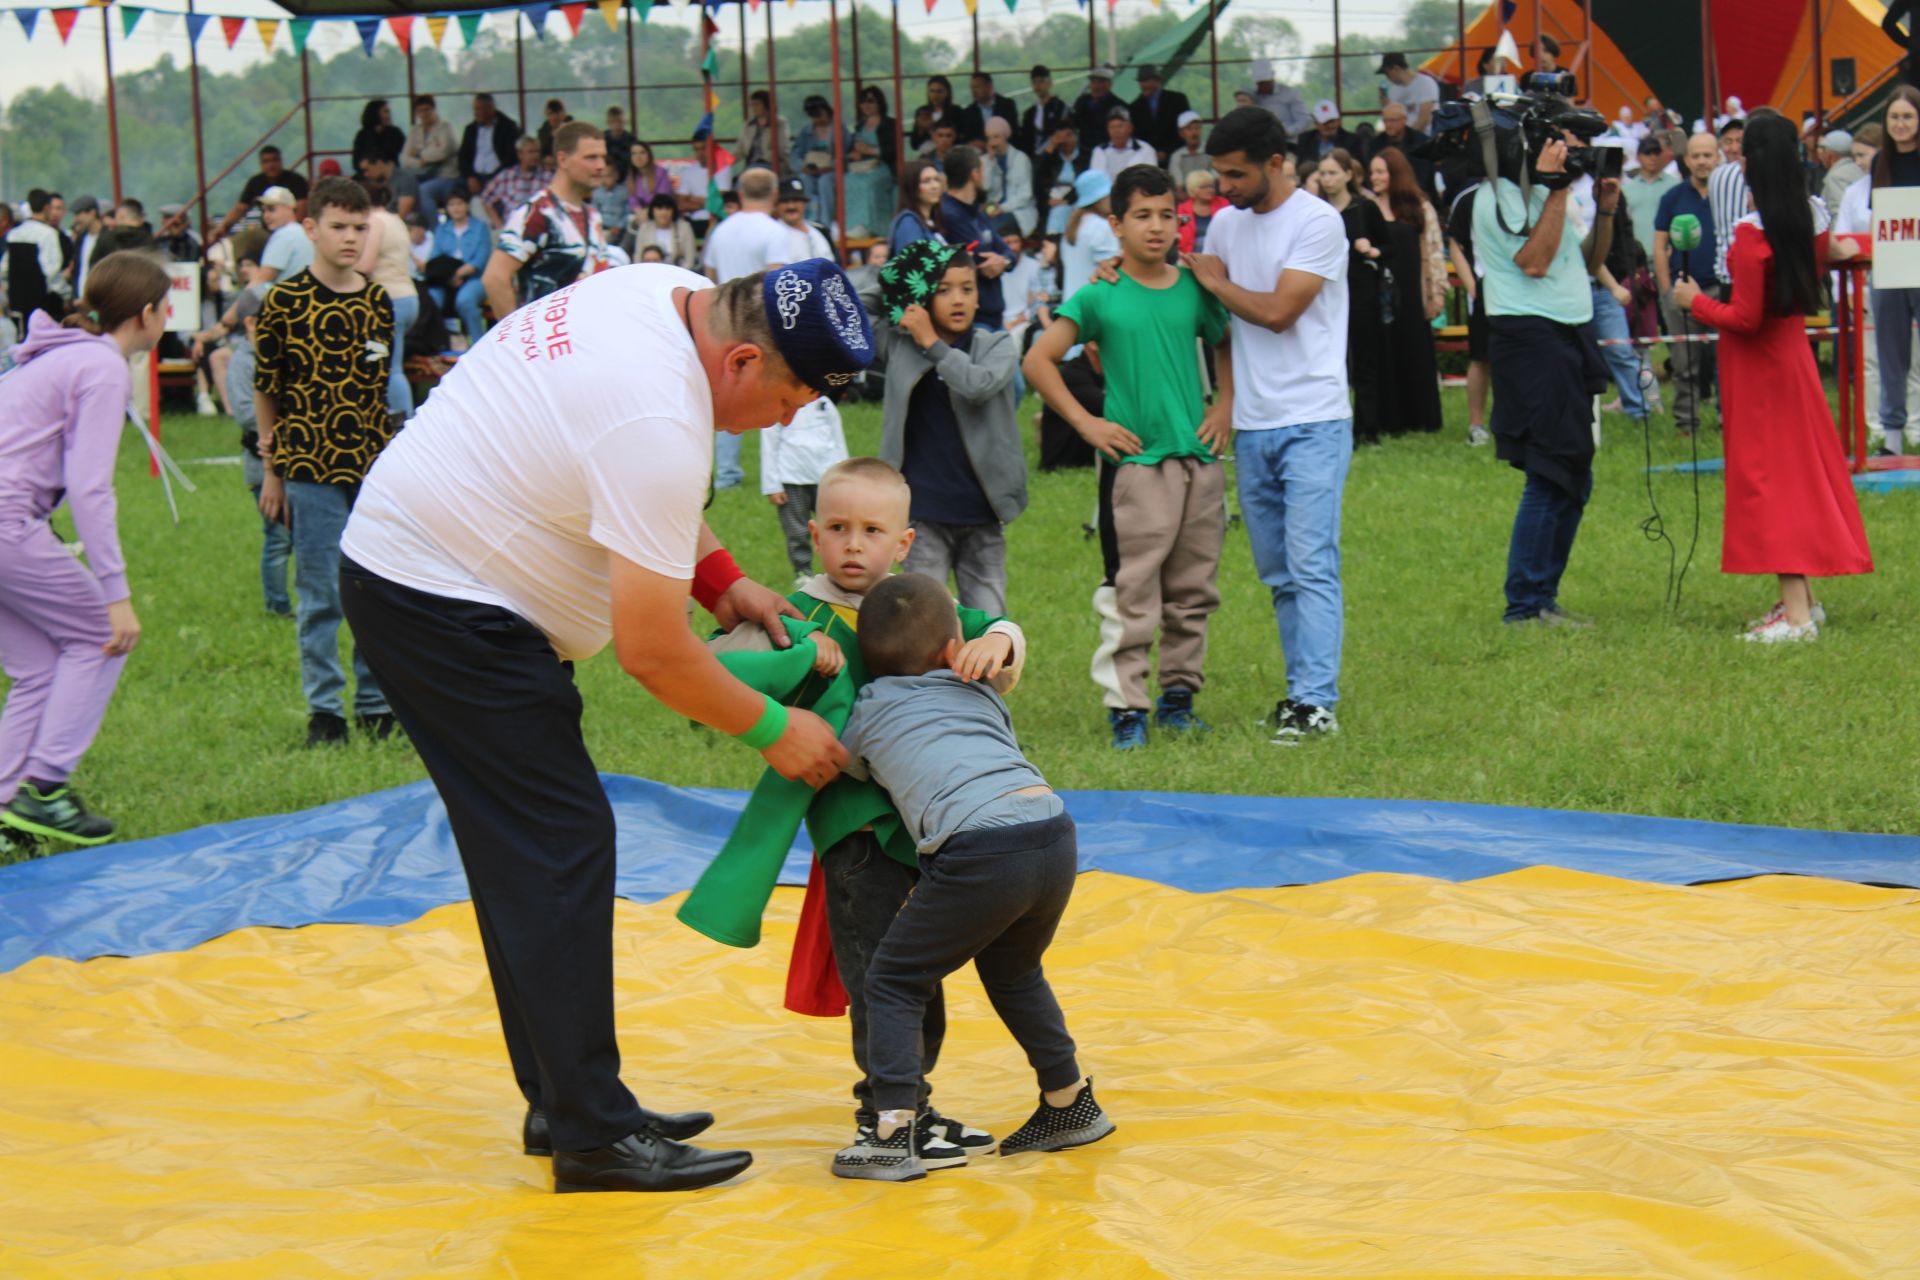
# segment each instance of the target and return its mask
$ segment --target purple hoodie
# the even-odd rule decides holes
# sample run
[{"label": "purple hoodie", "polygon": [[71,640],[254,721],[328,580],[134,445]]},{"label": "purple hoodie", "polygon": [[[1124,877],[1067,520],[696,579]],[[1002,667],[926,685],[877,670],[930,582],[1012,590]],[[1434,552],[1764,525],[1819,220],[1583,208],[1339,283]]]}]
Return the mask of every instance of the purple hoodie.
[{"label": "purple hoodie", "polygon": [[0,545],[19,541],[66,499],[90,565],[108,603],[130,596],[117,532],[113,476],[118,447],[131,395],[131,372],[115,339],[61,326],[48,315],[37,310],[30,318],[27,338],[12,349],[16,368],[0,379]]}]

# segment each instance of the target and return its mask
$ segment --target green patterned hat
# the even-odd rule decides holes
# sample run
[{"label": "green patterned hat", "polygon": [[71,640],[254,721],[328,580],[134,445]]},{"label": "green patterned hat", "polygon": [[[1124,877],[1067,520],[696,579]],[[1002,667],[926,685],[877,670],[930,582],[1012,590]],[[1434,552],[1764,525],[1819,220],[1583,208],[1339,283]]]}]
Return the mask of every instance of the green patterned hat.
[{"label": "green patterned hat", "polygon": [[935,294],[946,272],[956,259],[970,261],[968,250],[929,239],[912,242],[890,258],[880,271],[881,299],[890,324],[898,325],[906,309],[914,305],[925,306]]}]

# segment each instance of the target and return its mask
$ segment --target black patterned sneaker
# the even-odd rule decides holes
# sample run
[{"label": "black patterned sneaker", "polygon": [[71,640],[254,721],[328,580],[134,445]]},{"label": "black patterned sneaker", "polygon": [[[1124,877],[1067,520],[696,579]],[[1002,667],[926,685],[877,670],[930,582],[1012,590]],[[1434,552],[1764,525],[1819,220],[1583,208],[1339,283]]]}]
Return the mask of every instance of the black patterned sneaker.
[{"label": "black patterned sneaker", "polygon": [[38,844],[34,837],[0,822],[0,863],[27,860],[38,856],[39,852]]},{"label": "black patterned sneaker", "polygon": [[1047,1103],[1043,1092],[1037,1110],[1029,1120],[999,1145],[1002,1156],[1032,1151],[1053,1152],[1089,1144],[1108,1136],[1117,1128],[1105,1115],[1094,1097],[1090,1078],[1067,1107],[1054,1107]]},{"label": "black patterned sneaker", "polygon": [[1281,705],[1288,709],[1287,718],[1279,719],[1280,706],[1276,708],[1276,726],[1270,744],[1293,746],[1313,738],[1328,737],[1338,733],[1339,725],[1331,708],[1289,700]]},{"label": "black patterned sneaker", "polygon": [[98,845],[111,839],[117,828],[112,820],[88,811],[77,793],[64,784],[37,785],[32,781],[22,782],[14,798],[0,813],[0,822],[20,832],[86,846]]},{"label": "black patterned sneaker", "polygon": [[[935,1137],[960,1151],[966,1157],[990,1155],[998,1148],[998,1140],[985,1131],[946,1117],[930,1107],[919,1116],[917,1123],[922,1135],[923,1145],[928,1137]],[[924,1144],[921,1150],[922,1162],[928,1162],[927,1150]]]},{"label": "black patterned sneaker", "polygon": [[1186,688],[1170,688],[1162,691],[1157,700],[1153,718],[1154,726],[1182,733],[1208,733],[1212,727],[1193,712],[1194,690]]},{"label": "black patterned sneaker", "polygon": [[911,1146],[916,1125],[903,1126],[887,1139],[878,1138],[876,1127],[863,1125],[858,1128],[854,1144],[840,1150],[834,1158],[831,1171],[836,1177],[897,1182],[916,1180],[926,1177],[927,1168],[916,1156]]}]

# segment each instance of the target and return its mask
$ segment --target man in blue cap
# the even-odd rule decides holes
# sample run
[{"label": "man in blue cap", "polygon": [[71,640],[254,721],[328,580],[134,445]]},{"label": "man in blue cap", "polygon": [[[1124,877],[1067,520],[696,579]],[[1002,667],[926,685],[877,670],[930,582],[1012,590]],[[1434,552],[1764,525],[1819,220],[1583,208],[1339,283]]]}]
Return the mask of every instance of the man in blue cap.
[{"label": "man in blue cap", "polygon": [[368,475],[342,540],[342,598],[359,646],[439,790],[469,881],[513,1070],[528,1106],[522,1140],[529,1154],[553,1154],[556,1191],[671,1190],[713,1185],[748,1167],[748,1152],[699,1150],[682,1142],[714,1122],[707,1112],[662,1115],[640,1105],[620,1080],[612,991],[614,817],[583,739],[571,666],[612,642],[622,667],[672,711],[742,739],[783,776],[824,786],[847,758],[825,721],[758,695],[725,671],[683,620],[690,592],[726,628],[751,619],[784,638],[778,616],[797,613],[779,595],[745,578],[704,523],[715,431],[735,434],[788,420],[822,394],[837,399],[873,358],[872,328],[845,275],[829,260],[810,259],[715,286],[702,276],[661,264],[595,274],[511,313],[468,353]]}]

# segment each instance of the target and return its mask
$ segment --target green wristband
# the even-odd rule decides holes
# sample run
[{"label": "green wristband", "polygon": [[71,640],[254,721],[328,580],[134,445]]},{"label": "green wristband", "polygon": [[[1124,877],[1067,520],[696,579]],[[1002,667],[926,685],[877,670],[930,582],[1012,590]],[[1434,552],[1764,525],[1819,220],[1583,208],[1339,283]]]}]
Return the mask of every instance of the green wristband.
[{"label": "green wristband", "polygon": [[784,732],[788,723],[788,709],[769,695],[763,713],[754,725],[746,731],[733,736],[756,751],[763,751],[777,742]]}]

